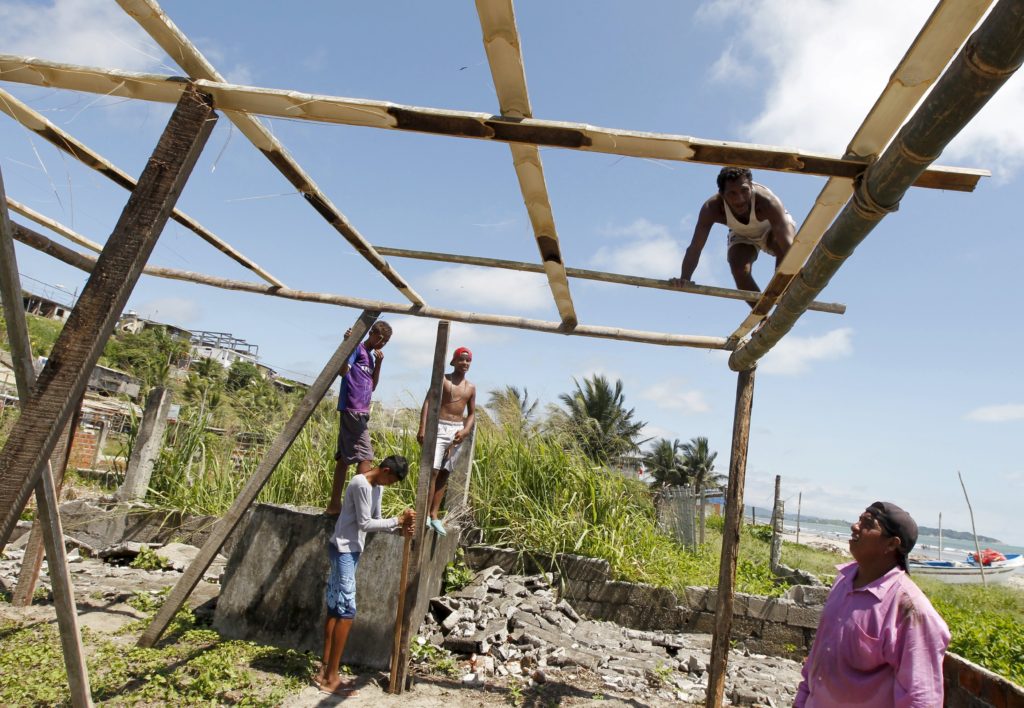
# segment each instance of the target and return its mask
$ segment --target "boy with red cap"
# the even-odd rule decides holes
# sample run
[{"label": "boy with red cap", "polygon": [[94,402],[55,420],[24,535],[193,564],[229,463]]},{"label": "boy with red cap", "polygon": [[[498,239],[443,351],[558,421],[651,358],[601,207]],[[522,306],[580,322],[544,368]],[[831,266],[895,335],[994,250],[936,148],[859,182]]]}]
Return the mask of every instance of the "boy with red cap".
[{"label": "boy with red cap", "polygon": [[[474,425],[476,388],[465,376],[471,366],[472,354],[468,348],[460,347],[455,350],[451,363],[454,371],[444,376],[432,476],[429,495],[429,518],[426,525],[440,535],[446,535],[446,531],[438,516],[445,493],[449,476],[454,467],[461,449],[460,444],[470,433]],[[422,446],[425,437],[429,399],[429,392],[423,403],[417,439]]]}]

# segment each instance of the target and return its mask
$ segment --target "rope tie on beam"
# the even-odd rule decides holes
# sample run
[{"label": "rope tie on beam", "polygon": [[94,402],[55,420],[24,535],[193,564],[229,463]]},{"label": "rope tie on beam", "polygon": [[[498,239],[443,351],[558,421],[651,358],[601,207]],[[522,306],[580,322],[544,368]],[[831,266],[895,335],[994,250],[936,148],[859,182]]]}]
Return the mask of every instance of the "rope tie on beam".
[{"label": "rope tie on beam", "polygon": [[1018,70],[1022,64],[1018,63],[1009,67],[1000,67],[994,66],[986,62],[979,57],[977,42],[972,38],[965,48],[963,54],[964,62],[965,66],[975,74],[986,79],[999,79],[1010,76]]},{"label": "rope tie on beam", "polygon": [[[899,201],[890,206],[885,206],[877,202],[869,192],[864,175],[867,173],[861,173],[854,181],[855,188],[851,204],[853,208],[861,218],[873,221],[880,221],[886,215],[899,210]],[[823,240],[818,246],[828,253]],[[905,152],[905,146],[901,141],[900,148],[901,152]],[[841,260],[845,257],[840,257],[835,260]],[[935,158],[927,158],[928,162]]]}]

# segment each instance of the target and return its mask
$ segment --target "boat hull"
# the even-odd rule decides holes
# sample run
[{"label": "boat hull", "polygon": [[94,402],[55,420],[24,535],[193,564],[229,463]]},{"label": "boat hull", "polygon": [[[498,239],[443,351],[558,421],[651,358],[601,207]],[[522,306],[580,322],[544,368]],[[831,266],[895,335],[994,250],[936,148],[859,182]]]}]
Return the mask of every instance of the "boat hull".
[{"label": "boat hull", "polygon": [[[981,570],[977,564],[964,562],[948,561],[923,561],[919,562],[911,561],[909,565],[911,576],[933,578],[947,583],[958,584],[979,584],[983,582]],[[1006,561],[998,561],[984,567],[984,582],[998,584],[1007,582],[1012,575],[1024,567],[1024,556],[1017,554],[1007,556]]]}]

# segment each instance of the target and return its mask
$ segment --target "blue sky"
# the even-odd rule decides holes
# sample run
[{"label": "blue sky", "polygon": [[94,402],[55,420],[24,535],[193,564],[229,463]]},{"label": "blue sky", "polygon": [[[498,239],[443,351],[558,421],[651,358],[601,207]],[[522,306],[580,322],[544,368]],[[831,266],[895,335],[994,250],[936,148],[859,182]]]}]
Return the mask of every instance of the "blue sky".
[{"label": "blue sky", "polygon": [[[1016,278],[1024,253],[1021,222],[1024,80],[1015,76],[938,162],[993,170],[974,194],[913,190],[843,267],[820,298],[849,305],[844,317],[809,312],[759,368],[754,403],[746,501],[768,507],[777,473],[792,511],[800,491],[805,513],[850,519],[875,499],[895,500],[925,525],[970,529],[956,473],[964,473],[981,533],[1024,545],[1017,501],[1024,493],[1024,388],[1014,368],[1024,337],[1012,321],[1021,300]],[[516,7],[534,116],[610,127],[798,147],[840,154],[933,7],[929,2],[830,1],[582,2],[517,2]],[[230,82],[441,108],[493,112],[498,108],[472,3],[303,3],[301,12],[285,3],[165,2],[164,9]],[[537,262],[537,249],[505,144],[274,119],[265,122],[368,241],[381,245]],[[470,375],[482,392],[514,383],[549,404],[585,375],[601,373],[624,381],[627,402],[656,438],[708,437],[727,471],[736,378],[723,354],[454,324],[451,346],[469,345],[476,355]],[[701,202],[713,193],[716,167],[544,149],[542,157],[566,265],[657,277],[675,276]],[[334,232],[226,119],[220,120],[178,206],[293,287],[400,302],[404,299]],[[317,373],[358,312],[143,278],[128,306],[142,314],[190,328],[228,331],[259,345],[264,362],[293,375]],[[183,73],[114,2],[12,0],[0,5],[0,51],[80,64],[170,74]],[[8,195],[102,243],[115,223],[128,195],[0,114],[0,162]],[[139,175],[170,113],[169,106],[2,83],[9,91],[132,174]],[[581,322],[725,337],[743,320],[742,302],[570,280]],[[432,305],[557,320],[543,276],[391,259],[397,269]],[[378,398],[386,404],[418,404],[428,381],[434,321],[390,316],[396,332],[387,350]],[[151,263],[246,280],[257,278],[172,222],[154,252]],[[754,175],[778,194],[799,222],[809,210],[823,178],[763,172]],[[85,276],[27,248],[17,248],[23,275],[75,291]],[[730,286],[723,227],[715,227],[695,277],[699,283]],[[771,259],[760,259],[754,275],[762,285],[770,278]]]}]

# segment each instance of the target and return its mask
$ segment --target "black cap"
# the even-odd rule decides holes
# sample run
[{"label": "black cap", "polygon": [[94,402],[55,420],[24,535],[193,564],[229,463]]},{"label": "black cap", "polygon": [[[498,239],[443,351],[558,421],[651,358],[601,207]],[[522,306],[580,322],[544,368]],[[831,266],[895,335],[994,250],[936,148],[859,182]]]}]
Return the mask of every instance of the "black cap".
[{"label": "black cap", "polygon": [[904,510],[893,503],[876,501],[868,507],[867,511],[871,513],[889,536],[897,537],[901,540],[898,563],[904,570],[908,570],[907,557],[915,545],[918,537],[918,526],[912,517]]}]

